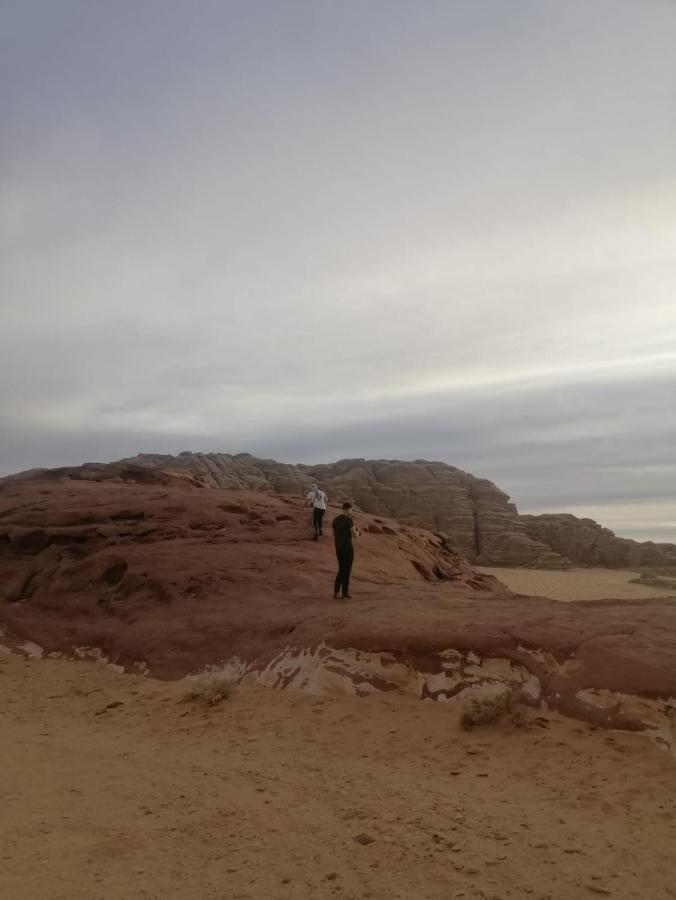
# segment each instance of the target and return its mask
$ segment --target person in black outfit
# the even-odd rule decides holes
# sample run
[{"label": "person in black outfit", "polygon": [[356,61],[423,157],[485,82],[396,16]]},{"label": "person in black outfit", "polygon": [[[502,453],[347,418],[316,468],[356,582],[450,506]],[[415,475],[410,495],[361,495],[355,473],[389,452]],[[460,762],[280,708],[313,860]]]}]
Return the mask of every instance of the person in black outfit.
[{"label": "person in black outfit", "polygon": [[349,592],[350,575],[354,559],[353,537],[359,536],[359,532],[355,527],[351,515],[352,507],[350,503],[343,503],[343,513],[335,518],[332,524],[334,535],[338,569],[334,585],[334,599],[339,599],[339,591],[341,591],[342,599],[351,599]]}]

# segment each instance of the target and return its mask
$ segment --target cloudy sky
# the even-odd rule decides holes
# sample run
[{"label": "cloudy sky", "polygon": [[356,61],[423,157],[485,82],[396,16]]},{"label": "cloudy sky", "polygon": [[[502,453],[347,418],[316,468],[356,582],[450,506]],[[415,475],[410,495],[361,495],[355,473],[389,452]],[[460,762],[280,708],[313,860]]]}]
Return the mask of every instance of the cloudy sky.
[{"label": "cloudy sky", "polygon": [[524,511],[568,511],[593,516],[625,536],[676,542],[676,2],[669,0],[253,0],[0,0],[0,475],[34,466],[107,460],[141,451],[242,450],[292,461],[319,462],[350,456],[440,459],[497,482]]}]

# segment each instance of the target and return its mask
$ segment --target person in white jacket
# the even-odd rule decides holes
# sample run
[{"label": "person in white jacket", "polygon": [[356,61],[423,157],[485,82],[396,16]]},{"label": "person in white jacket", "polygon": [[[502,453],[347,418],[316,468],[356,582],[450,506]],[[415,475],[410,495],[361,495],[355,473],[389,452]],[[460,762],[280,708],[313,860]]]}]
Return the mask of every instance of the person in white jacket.
[{"label": "person in white jacket", "polygon": [[326,493],[319,488],[317,484],[313,484],[306,498],[308,505],[312,507],[312,518],[313,540],[318,540],[323,533],[322,528],[323,518],[326,511],[328,499]]}]

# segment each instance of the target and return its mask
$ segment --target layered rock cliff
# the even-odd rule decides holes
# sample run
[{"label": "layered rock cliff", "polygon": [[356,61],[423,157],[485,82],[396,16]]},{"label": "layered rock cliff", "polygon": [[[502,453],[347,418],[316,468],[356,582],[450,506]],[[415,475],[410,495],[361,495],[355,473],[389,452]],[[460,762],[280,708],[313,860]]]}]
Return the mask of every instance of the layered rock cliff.
[{"label": "layered rock cliff", "polygon": [[665,543],[641,542],[617,537],[612,531],[587,518],[580,519],[570,514],[542,514],[538,515],[521,515],[520,519],[525,526],[527,535],[536,541],[544,543],[557,553],[563,555],[576,565],[627,568],[655,568],[676,567],[676,546]]},{"label": "layered rock cliff", "polygon": [[564,568],[569,565],[633,568],[676,568],[676,545],[641,542],[616,537],[613,532],[590,519],[582,519],[566,514],[520,515],[508,496],[491,482],[441,462],[351,459],[315,466],[282,463],[245,454],[183,452],[177,456],[145,454],[107,464],[89,463],[76,467],[25,472],[0,482],[33,480],[37,478],[166,485],[300,495],[305,493],[312,482],[319,482],[334,503],[349,499],[367,513],[390,517],[407,524],[430,529],[447,536],[449,544],[475,564],[490,566],[515,566],[541,568]]},{"label": "layered rock cliff", "polygon": [[669,598],[637,601],[564,602],[513,594],[493,577],[477,572],[437,534],[362,511],[350,599],[334,599],[335,554],[328,534],[315,543],[309,534],[307,510],[301,498],[267,491],[199,489],[184,475],[159,468],[130,468],[143,481],[126,483],[120,475],[90,468],[64,476],[51,472],[0,482],[0,652],[13,651],[28,655],[57,654],[106,660],[125,668],[173,679],[214,665],[232,679],[319,692],[336,690],[361,695],[383,690],[456,703],[500,689],[521,704],[572,715],[605,727],[644,730],[670,750],[674,745],[673,713],[676,694],[676,607]]},{"label": "layered rock cliff", "polygon": [[[185,452],[177,456],[146,454],[109,464],[86,464],[82,467],[49,470],[44,474],[52,478],[71,478],[79,480],[189,485],[230,490],[237,489],[298,495],[306,492],[313,481],[319,482],[334,503],[349,499],[367,513],[394,518],[404,523],[443,533],[454,548],[475,563],[483,565],[561,568],[567,565],[566,560],[548,546],[530,536],[509,497],[492,483],[441,462],[350,459],[314,466],[287,464],[246,454],[202,453]],[[21,478],[33,478],[33,473],[25,473]]]}]

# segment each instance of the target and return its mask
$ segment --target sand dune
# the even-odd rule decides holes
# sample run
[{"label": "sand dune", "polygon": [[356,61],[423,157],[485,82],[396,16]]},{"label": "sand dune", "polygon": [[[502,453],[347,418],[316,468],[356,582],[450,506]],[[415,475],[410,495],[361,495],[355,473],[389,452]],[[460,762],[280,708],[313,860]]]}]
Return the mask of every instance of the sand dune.
[{"label": "sand dune", "polygon": [[365,699],[325,698],[241,687],[224,705],[207,711],[177,702],[183,686],[116,674],[100,666],[56,660],[26,660],[5,656],[0,663],[1,694],[0,793],[2,797],[0,895],[8,900],[109,900],[121,898],[204,900],[279,898],[382,900],[419,898],[576,900],[596,896],[650,899],[674,897],[673,850],[676,842],[676,760],[638,735],[599,732],[557,716],[527,731],[487,728],[464,733],[448,706],[391,695]]}]

